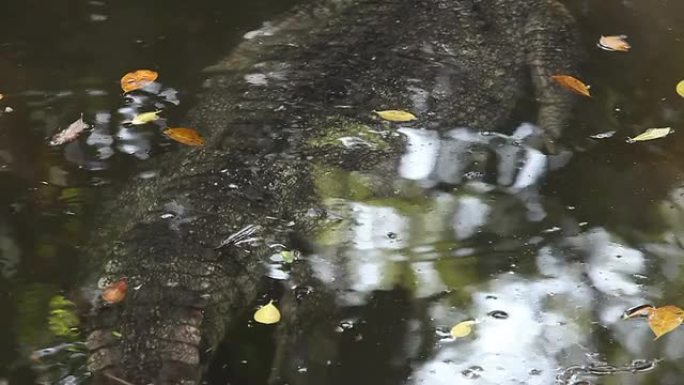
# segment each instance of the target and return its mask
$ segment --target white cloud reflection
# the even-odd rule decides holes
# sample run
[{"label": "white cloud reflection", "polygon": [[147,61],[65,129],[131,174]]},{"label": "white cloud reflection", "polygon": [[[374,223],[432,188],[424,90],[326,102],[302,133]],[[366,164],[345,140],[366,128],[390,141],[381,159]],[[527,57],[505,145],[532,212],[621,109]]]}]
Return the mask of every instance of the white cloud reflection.
[{"label": "white cloud reflection", "polygon": [[[645,325],[619,321],[623,309],[646,302],[645,291],[637,277],[646,271],[645,255],[602,228],[596,228],[568,237],[540,230],[519,241],[520,247],[541,244],[532,255],[513,249],[507,253],[523,262],[533,257],[535,272],[519,273],[514,263],[504,272],[499,268],[486,271],[454,272],[460,274],[479,274],[474,282],[455,285],[449,270],[467,266],[463,264],[437,263],[471,257],[481,270],[489,260],[509,258],[472,241],[483,231],[507,243],[522,233],[520,228],[531,228],[546,217],[544,197],[539,194],[536,185],[548,169],[549,159],[539,151],[520,143],[535,127],[524,125],[511,137],[495,134],[487,136],[464,129],[455,130],[442,138],[432,132],[402,128],[411,144],[399,167],[400,176],[426,186],[447,183],[460,186],[456,193],[432,192],[424,210],[404,213],[391,204],[348,202],[351,218],[347,231],[348,241],[327,252],[335,254],[337,271],[327,270],[328,277],[337,274],[333,280],[349,289],[340,297],[341,305],[361,305],[373,291],[394,289],[398,284],[406,287],[406,274],[397,274],[397,268],[410,269],[415,298],[440,298],[429,305],[429,313],[436,340],[462,319],[479,319],[472,335],[458,340],[442,338],[429,358],[413,357],[414,367],[408,384],[448,384],[499,385],[505,384],[553,385],[561,368],[573,365],[586,365],[599,348],[592,333],[606,327],[631,354],[632,359],[649,357],[642,347],[652,338]],[[450,295],[439,297],[447,289],[459,298],[469,299],[455,308]],[[494,179],[485,174],[489,169],[482,166],[493,157],[496,163]],[[684,356],[684,349],[667,344],[671,357]],[[326,271],[325,267],[330,257],[318,256],[318,271]],[[497,319],[486,315],[493,311],[506,312],[507,319]],[[440,251],[435,245],[441,242],[451,243],[449,252]],[[405,336],[414,350],[420,342],[416,336]],[[517,204],[523,211],[500,210]]]}]

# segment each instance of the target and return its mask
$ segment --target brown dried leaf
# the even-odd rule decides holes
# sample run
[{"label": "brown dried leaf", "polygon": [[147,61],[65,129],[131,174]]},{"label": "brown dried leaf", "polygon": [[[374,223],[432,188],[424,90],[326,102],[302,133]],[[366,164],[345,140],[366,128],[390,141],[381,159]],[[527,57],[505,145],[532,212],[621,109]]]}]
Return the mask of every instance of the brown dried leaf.
[{"label": "brown dried leaf", "polygon": [[83,121],[83,114],[81,114],[80,118],[74,122],[69,125],[65,130],[59,132],[53,136],[49,143],[50,146],[55,146],[70,142],[74,140],[85,130],[89,128],[89,125]]},{"label": "brown dried leaf", "polygon": [[200,136],[196,130],[189,128],[169,128],[162,132],[170,138],[184,144],[192,146],[200,146],[204,145],[204,139]]},{"label": "brown dried leaf", "polygon": [[612,35],[610,36],[601,36],[601,37],[597,45],[598,47],[608,51],[628,52],[631,47],[626,41],[627,35]]},{"label": "brown dried leaf", "polygon": [[122,90],[126,93],[134,90],[142,88],[157,79],[158,73],[154,71],[145,69],[141,69],[127,73],[121,79],[121,86]]},{"label": "brown dried leaf", "polygon": [[106,287],[102,293],[102,297],[104,301],[110,304],[114,304],[120,302],[125,298],[127,291],[128,286],[127,281],[124,277]]},{"label": "brown dried leaf", "polygon": [[567,75],[553,75],[552,78],[555,81],[561,86],[566,89],[573,92],[584,96],[591,97],[590,93],[589,88],[586,84],[579,80],[571,76]]}]

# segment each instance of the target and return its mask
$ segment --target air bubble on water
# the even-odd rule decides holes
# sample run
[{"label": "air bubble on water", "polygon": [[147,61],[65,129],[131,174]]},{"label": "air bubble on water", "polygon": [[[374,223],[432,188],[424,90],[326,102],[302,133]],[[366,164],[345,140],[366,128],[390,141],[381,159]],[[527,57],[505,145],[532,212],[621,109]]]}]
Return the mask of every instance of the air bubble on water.
[{"label": "air bubble on water", "polygon": [[490,311],[487,315],[493,318],[498,319],[506,319],[509,317],[508,313],[505,312],[500,310],[492,310],[494,311]]},{"label": "air bubble on water", "polygon": [[297,370],[298,373],[306,373],[308,372],[308,368],[306,367],[299,367]]},{"label": "air bubble on water", "polygon": [[439,339],[438,338],[438,342],[442,343],[445,342],[449,342],[454,341],[454,337],[451,335],[449,330],[435,329],[435,333]]},{"label": "air bubble on water", "polygon": [[80,383],[76,376],[72,375],[69,375],[58,382],[61,384],[66,385],[76,385]]},{"label": "air bubble on water", "polygon": [[313,287],[309,286],[298,286],[293,289],[295,294],[295,297],[297,301],[301,301],[307,296],[313,292]]},{"label": "air bubble on water", "polygon": [[468,180],[474,179],[478,179],[483,177],[484,176],[482,172],[473,171],[469,171],[464,174],[464,178]]},{"label": "air bubble on water", "polygon": [[110,283],[110,278],[108,277],[100,277],[97,282],[97,285],[98,289],[103,289],[109,285]]},{"label": "air bubble on water", "polygon": [[465,377],[469,379],[475,379],[479,378],[484,370],[481,366],[474,365],[462,371],[461,374]]}]

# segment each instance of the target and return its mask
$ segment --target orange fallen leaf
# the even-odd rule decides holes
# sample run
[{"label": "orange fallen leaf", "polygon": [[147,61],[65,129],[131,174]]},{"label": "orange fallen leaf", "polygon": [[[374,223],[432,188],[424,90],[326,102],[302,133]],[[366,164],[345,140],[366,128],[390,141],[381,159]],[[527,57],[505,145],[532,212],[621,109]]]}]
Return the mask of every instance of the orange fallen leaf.
[{"label": "orange fallen leaf", "polygon": [[561,86],[566,89],[573,92],[584,96],[591,97],[590,93],[589,88],[586,84],[579,80],[571,76],[567,75],[554,75],[550,77],[555,81]]},{"label": "orange fallen leaf", "polygon": [[121,79],[121,87],[124,92],[129,92],[134,90],[139,89],[147,85],[156,80],[158,76],[157,72],[151,70],[141,69],[125,74]]},{"label": "orange fallen leaf", "polygon": [[678,327],[684,320],[684,310],[678,307],[671,305],[669,305],[653,309],[648,317],[648,322],[649,326],[656,336],[655,340]]},{"label": "orange fallen leaf", "polygon": [[184,144],[192,146],[200,146],[204,145],[204,140],[199,134],[196,130],[189,128],[170,128],[163,131],[164,134],[170,138]]},{"label": "orange fallen leaf", "polygon": [[614,35],[610,36],[601,36],[601,37],[597,45],[598,47],[608,51],[628,52],[631,47],[629,43],[625,39],[628,37],[625,35]]},{"label": "orange fallen leaf", "polygon": [[124,277],[106,287],[102,293],[102,298],[106,303],[114,304],[120,302],[125,298],[127,291],[128,286],[127,281]]},{"label": "orange fallen leaf", "polygon": [[669,305],[657,308],[650,305],[641,305],[627,310],[623,315],[623,319],[626,319],[640,317],[647,317],[649,326],[656,336],[655,340],[678,327],[684,320],[684,310],[675,306]]}]

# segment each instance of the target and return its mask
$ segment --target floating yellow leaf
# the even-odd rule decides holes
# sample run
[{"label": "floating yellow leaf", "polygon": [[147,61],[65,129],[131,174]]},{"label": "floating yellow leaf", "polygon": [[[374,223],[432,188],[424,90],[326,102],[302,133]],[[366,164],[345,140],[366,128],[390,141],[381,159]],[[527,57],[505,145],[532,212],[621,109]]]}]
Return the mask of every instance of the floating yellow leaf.
[{"label": "floating yellow leaf", "polygon": [[417,119],[416,116],[409,112],[401,110],[386,110],[382,111],[374,111],[377,115],[381,117],[382,119],[394,122],[407,122],[412,121]]},{"label": "floating yellow leaf", "polygon": [[477,322],[473,320],[467,320],[469,321],[464,321],[457,324],[451,328],[450,333],[453,338],[459,338],[467,336],[472,332],[472,326]]},{"label": "floating yellow leaf", "polygon": [[561,86],[566,89],[573,92],[584,96],[591,97],[590,93],[589,88],[586,84],[579,80],[571,76],[567,75],[553,75],[552,78],[555,81]]},{"label": "floating yellow leaf", "polygon": [[125,298],[127,291],[128,285],[126,279],[122,278],[106,287],[102,293],[102,297],[105,302],[112,304],[120,302]]},{"label": "floating yellow leaf", "polygon": [[598,47],[608,51],[613,51],[628,52],[631,47],[626,41],[627,35],[613,35],[611,36],[601,36],[601,37],[597,45]]},{"label": "floating yellow leaf", "polygon": [[623,318],[647,317],[649,326],[656,336],[655,340],[678,327],[684,320],[684,310],[676,306],[669,305],[657,308],[650,305],[642,305],[628,310],[623,314]]},{"label": "floating yellow leaf", "polygon": [[656,336],[656,339],[678,327],[684,320],[684,310],[675,306],[669,305],[654,309],[649,315],[648,320],[649,326]]},{"label": "floating yellow leaf", "polygon": [[682,97],[684,97],[684,80],[681,80],[676,86],[676,92]]},{"label": "floating yellow leaf", "polygon": [[151,111],[153,112],[148,112],[142,113],[134,117],[134,118],[130,123],[134,125],[140,125],[148,123],[154,121],[158,120],[160,118],[158,114],[161,111]]},{"label": "floating yellow leaf", "polygon": [[147,85],[156,80],[158,76],[157,72],[151,70],[141,69],[142,70],[133,71],[126,74],[121,78],[121,87],[124,92],[128,92],[145,87]]},{"label": "floating yellow leaf", "polygon": [[268,304],[258,309],[254,314],[254,320],[259,323],[266,324],[272,324],[277,323],[280,319],[280,313],[276,306],[274,305],[272,299]]},{"label": "floating yellow leaf", "polygon": [[673,131],[669,126],[665,128],[650,128],[645,131],[641,134],[633,138],[627,138],[627,143],[634,143],[640,141],[646,141],[661,138],[666,136]]},{"label": "floating yellow leaf", "polygon": [[204,139],[198,134],[196,130],[188,128],[170,128],[163,131],[165,135],[172,139],[184,144],[192,146],[202,146],[204,143]]}]

